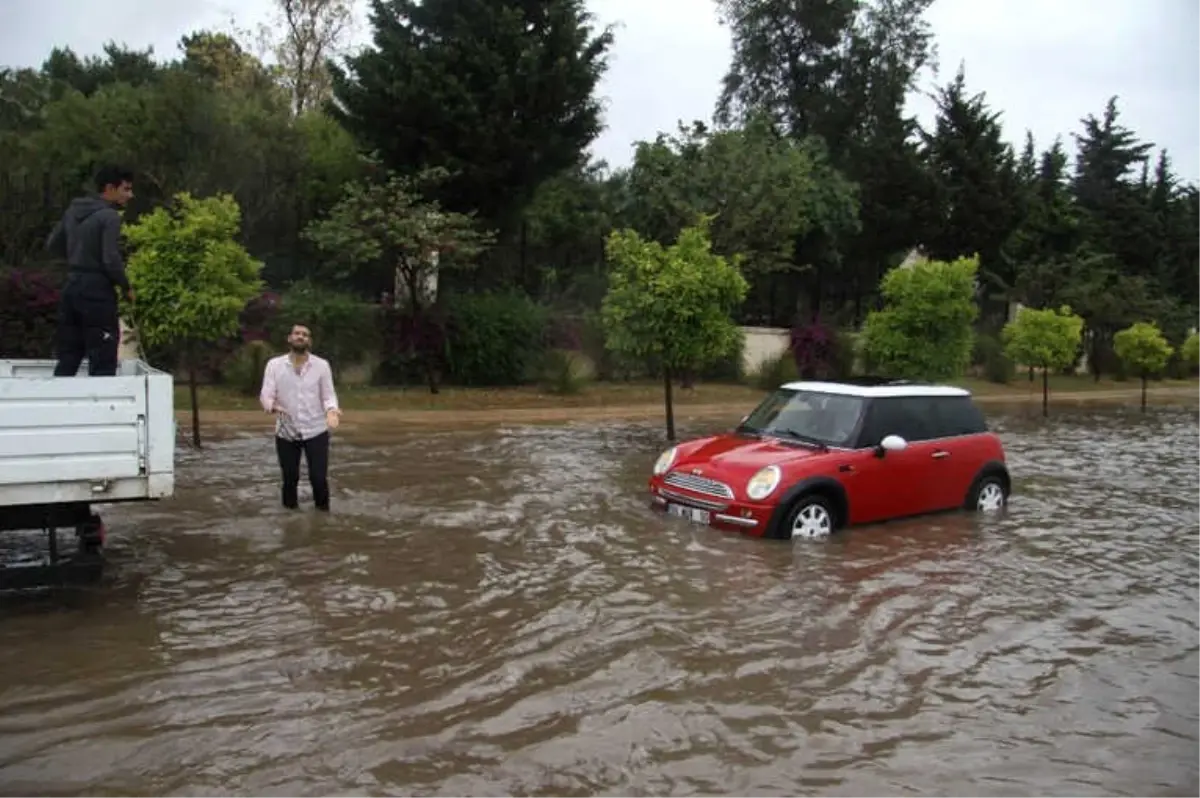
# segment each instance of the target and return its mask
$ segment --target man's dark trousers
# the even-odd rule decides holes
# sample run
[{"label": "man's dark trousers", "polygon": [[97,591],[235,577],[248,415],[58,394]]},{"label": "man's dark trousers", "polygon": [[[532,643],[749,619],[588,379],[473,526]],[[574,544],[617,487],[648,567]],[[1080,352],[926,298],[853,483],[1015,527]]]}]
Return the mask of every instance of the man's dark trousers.
[{"label": "man's dark trousers", "polygon": [[327,431],[309,439],[298,441],[276,436],[276,450],[283,478],[282,493],[282,505],[292,510],[298,507],[298,488],[300,477],[300,462],[302,453],[307,463],[309,480],[313,493],[314,504],[318,510],[328,511],[330,507],[330,500],[327,474],[330,437]]},{"label": "man's dark trousers", "polygon": [[113,376],[117,373],[120,332],[118,304],[111,285],[96,279],[73,275],[64,288],[60,301],[57,324],[57,362],[54,375],[61,377],[75,376],[85,356],[88,360],[88,376]]}]

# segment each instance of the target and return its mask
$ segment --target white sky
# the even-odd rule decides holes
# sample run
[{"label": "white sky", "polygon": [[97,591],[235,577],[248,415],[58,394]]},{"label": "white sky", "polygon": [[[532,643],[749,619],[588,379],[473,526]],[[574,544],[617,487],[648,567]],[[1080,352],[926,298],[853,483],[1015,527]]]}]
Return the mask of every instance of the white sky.
[{"label": "white sky", "polygon": [[[1123,122],[1143,138],[1169,150],[1176,169],[1185,179],[1200,183],[1200,2],[1185,0],[936,0],[929,14],[939,50],[942,84],[951,78],[960,61],[965,61],[968,88],[985,92],[992,106],[1002,111],[1008,137],[1019,148],[1026,129],[1032,130],[1040,149],[1060,134],[1071,152],[1083,116],[1102,113],[1108,97],[1117,95]],[[590,0],[599,24],[618,23],[609,72],[599,90],[606,100],[606,128],[593,151],[614,166],[627,164],[635,141],[673,130],[678,120],[710,119],[729,58],[729,35],[718,23],[712,0]],[[94,54],[109,39],[139,47],[152,45],[159,56],[174,55],[179,37],[200,27],[223,26],[233,15],[244,28],[268,19],[272,0],[125,0],[100,3],[89,0],[0,0],[0,64],[38,66],[53,45],[68,45],[81,54]],[[932,102],[918,97],[911,104],[925,124],[932,120]],[[358,41],[367,40],[366,13],[362,13]]]}]

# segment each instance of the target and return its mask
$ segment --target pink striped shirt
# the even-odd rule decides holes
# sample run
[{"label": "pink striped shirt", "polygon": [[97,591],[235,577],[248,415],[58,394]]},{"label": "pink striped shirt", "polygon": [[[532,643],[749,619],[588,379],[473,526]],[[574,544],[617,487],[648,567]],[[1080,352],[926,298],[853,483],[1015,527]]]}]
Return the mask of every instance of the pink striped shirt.
[{"label": "pink striped shirt", "polygon": [[326,360],[310,353],[304,365],[297,371],[287,353],[271,359],[265,367],[260,401],[265,411],[279,410],[288,417],[276,420],[276,434],[286,438],[298,434],[304,441],[317,436],[328,430],[325,416],[327,411],[339,408],[330,367]]}]

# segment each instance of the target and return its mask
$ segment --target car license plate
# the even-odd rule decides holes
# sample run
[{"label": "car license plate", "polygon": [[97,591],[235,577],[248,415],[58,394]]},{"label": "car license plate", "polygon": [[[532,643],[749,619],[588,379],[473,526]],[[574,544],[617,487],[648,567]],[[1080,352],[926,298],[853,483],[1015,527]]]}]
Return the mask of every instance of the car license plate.
[{"label": "car license plate", "polygon": [[711,515],[709,511],[676,504],[667,504],[667,510],[669,515],[686,519],[694,523],[708,525],[710,522]]}]

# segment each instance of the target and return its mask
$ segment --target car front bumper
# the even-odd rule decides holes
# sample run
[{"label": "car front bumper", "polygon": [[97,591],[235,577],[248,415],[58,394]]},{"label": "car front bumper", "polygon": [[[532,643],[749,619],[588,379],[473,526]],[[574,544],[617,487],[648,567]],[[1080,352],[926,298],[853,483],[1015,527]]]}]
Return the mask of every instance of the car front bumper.
[{"label": "car front bumper", "polygon": [[664,484],[658,480],[650,480],[650,506],[656,510],[700,524],[735,531],[754,536],[761,536],[765,534],[775,506],[704,495]]}]

